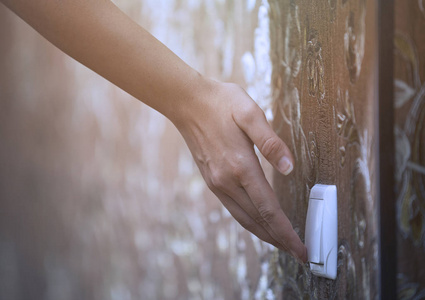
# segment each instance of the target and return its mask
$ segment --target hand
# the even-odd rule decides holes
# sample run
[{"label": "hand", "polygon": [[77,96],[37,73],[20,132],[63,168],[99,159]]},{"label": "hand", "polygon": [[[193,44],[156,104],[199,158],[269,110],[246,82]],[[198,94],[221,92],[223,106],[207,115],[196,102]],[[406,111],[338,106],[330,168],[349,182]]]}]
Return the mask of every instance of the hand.
[{"label": "hand", "polygon": [[185,116],[175,123],[185,139],[198,166],[202,175],[211,191],[217,196],[232,215],[243,227],[261,239],[277,247],[290,253],[299,260],[306,262],[307,258],[307,250],[293,229],[289,220],[281,209],[276,196],[266,178],[254,150],[254,143],[263,155],[277,170],[286,175],[293,170],[293,158],[288,148],[282,140],[277,136],[268,123],[263,112],[241,87],[237,85],[210,81],[206,88],[185,108]]}]

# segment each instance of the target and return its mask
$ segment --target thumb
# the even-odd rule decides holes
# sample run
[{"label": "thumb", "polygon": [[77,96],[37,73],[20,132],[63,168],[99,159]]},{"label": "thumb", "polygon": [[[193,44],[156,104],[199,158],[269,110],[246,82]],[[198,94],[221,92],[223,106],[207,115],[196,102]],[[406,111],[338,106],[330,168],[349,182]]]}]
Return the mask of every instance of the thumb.
[{"label": "thumb", "polygon": [[257,147],[264,157],[282,174],[287,175],[293,170],[294,162],[292,155],[288,147],[276,134],[268,123],[263,111],[255,103],[256,109],[251,109],[241,112],[241,117],[234,116],[235,121],[239,127],[243,130]]}]

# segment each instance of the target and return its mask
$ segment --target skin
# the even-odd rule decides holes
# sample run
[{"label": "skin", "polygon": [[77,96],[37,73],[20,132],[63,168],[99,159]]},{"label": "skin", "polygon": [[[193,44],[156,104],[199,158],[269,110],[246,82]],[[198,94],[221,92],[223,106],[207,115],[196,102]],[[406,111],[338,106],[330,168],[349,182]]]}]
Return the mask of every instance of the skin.
[{"label": "skin", "polygon": [[166,47],[116,7],[110,0],[0,0],[8,7],[53,44],[72,57],[170,119],[182,134],[208,186],[240,224],[258,237],[282,250],[289,252],[301,262],[307,262],[307,250],[294,230],[289,220],[281,209],[277,197],[266,179],[253,147],[254,143],[263,155],[277,170],[286,175],[292,171],[294,162],[291,154],[285,143],[277,136],[268,123],[263,112],[244,90],[235,84],[218,82],[204,77],[186,64]]}]

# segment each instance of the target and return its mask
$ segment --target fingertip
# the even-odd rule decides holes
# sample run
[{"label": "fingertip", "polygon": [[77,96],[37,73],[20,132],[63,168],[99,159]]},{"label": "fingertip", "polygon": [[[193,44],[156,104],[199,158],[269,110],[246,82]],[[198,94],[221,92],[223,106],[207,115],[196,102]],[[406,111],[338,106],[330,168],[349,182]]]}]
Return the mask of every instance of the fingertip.
[{"label": "fingertip", "polygon": [[305,264],[307,261],[308,260],[307,255],[307,250],[304,246],[304,249],[296,251],[290,251],[291,255],[301,264]]},{"label": "fingertip", "polygon": [[293,244],[291,254],[300,262],[298,263],[302,264],[306,263],[308,259],[307,250],[306,246],[303,244],[297,234],[297,241]]},{"label": "fingertip", "polygon": [[306,263],[308,260],[307,249],[304,245],[304,250],[302,256],[300,258],[303,263]]},{"label": "fingertip", "polygon": [[288,157],[284,156],[278,161],[277,167],[278,171],[282,173],[284,175],[289,175],[292,171],[294,167],[292,162]]}]

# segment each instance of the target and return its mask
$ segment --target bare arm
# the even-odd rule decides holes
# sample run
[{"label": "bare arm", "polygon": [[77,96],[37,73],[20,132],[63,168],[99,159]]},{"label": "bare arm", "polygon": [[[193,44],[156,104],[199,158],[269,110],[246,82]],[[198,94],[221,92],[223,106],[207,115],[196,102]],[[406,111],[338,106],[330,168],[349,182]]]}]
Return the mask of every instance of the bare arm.
[{"label": "bare arm", "polygon": [[110,0],[2,0],[3,3],[51,42],[66,53],[140,100],[163,114],[173,122],[183,135],[204,178],[210,188],[240,224],[263,240],[289,252],[304,262],[307,258],[305,248],[280,207],[277,198],[265,177],[253,148],[254,143],[272,165],[285,175],[293,169],[293,158],[287,147],[272,130],[261,110],[244,90],[233,84],[221,83],[203,77],[180,59],[166,47],[116,7]]},{"label": "bare arm", "polygon": [[5,4],[42,35],[56,46],[66,53],[153,108],[171,118],[172,114],[168,111],[173,111],[180,106],[182,101],[188,101],[199,86],[201,80],[201,76],[181,60],[172,52],[115,6],[110,0],[36,0],[2,0]]}]

